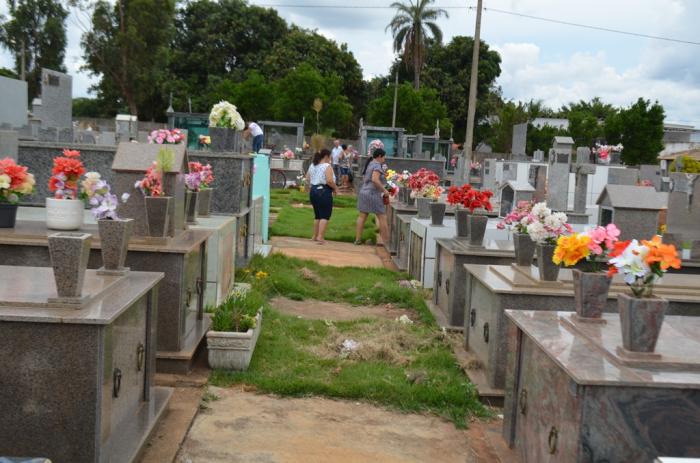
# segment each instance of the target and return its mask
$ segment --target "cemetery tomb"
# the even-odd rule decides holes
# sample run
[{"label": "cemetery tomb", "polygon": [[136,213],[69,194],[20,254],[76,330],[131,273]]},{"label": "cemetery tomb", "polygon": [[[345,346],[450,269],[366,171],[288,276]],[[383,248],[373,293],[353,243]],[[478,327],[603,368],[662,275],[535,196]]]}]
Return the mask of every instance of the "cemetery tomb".
[{"label": "cemetery tomb", "polygon": [[211,209],[212,213],[233,215],[246,212],[250,208],[252,199],[253,171],[254,156],[191,151],[187,153],[189,161],[202,163],[203,165],[211,164],[215,178],[213,183],[212,204]]},{"label": "cemetery tomb", "polygon": [[56,294],[53,271],[49,267],[0,266],[0,366],[4,373],[0,393],[0,455],[40,455],[54,462],[86,463],[111,462],[130,462],[134,460],[162,414],[172,393],[172,389],[155,386],[157,288],[164,274],[132,271],[123,276],[100,275],[94,270],[86,271],[82,293],[88,300],[76,309],[49,302]]},{"label": "cemetery tomb", "polygon": [[240,267],[245,267],[252,257],[254,253],[252,229],[252,224],[251,209],[249,208],[233,215],[236,219],[236,241],[235,262],[235,266]]},{"label": "cemetery tomb", "polygon": [[[466,272],[465,325],[465,349],[479,362],[488,382],[487,387],[502,389],[505,383],[506,338],[504,310],[575,311],[572,271],[568,269],[561,269],[558,282],[540,281],[537,266],[525,267],[469,264],[464,266]],[[693,275],[666,274],[655,286],[655,294],[671,301],[666,315],[679,315],[700,317],[700,281]],[[614,275],[604,312],[617,313],[617,296],[621,293],[629,293],[629,289],[620,275]]]},{"label": "cemetery tomb", "polygon": [[485,240],[485,245],[481,247],[469,246],[466,241],[452,238],[441,238],[436,240],[437,250],[436,248],[435,279],[433,286],[433,302],[447,318],[447,324],[462,329],[464,324],[465,285],[466,277],[465,264],[508,265],[514,261],[513,241],[505,241]]},{"label": "cemetery tomb", "polygon": [[389,243],[386,244],[389,252],[394,256],[398,251],[398,246],[400,230],[399,221],[400,215],[409,215],[413,216],[417,213],[417,209],[415,205],[410,205],[397,201],[392,201],[387,207],[387,221],[389,228]]},{"label": "cemetery tomb", "polygon": [[410,235],[411,237],[410,229],[412,220],[415,216],[415,212],[412,214],[396,214],[397,220],[397,228],[398,232],[397,241],[397,248],[396,255],[391,259],[400,271],[407,271],[408,267],[408,259],[410,247]]},{"label": "cemetery tomb", "polygon": [[660,211],[665,210],[668,203],[668,193],[658,192],[652,187],[648,187],[625,185],[606,185],[596,203],[600,206],[598,224],[604,226],[614,222],[621,231],[620,240],[624,240],[636,238],[647,239],[658,233],[660,223],[659,216]]},{"label": "cemetery tomb", "polygon": [[619,355],[617,348],[622,344],[619,316],[615,314],[604,314],[605,323],[587,323],[573,320],[568,312],[508,310],[506,314],[508,326],[508,378],[505,401],[503,435],[508,445],[515,448],[522,461],[563,463],[574,462],[651,462],[661,455],[680,457],[700,457],[698,445],[700,406],[700,346],[696,333],[700,330],[700,317],[666,316],[653,359],[643,356],[632,358]]},{"label": "cemetery tomb", "polygon": [[223,301],[233,287],[235,270],[236,227],[236,218],[231,216],[219,216],[213,215],[209,217],[200,217],[197,224],[188,226],[192,230],[207,230],[212,232],[206,242],[207,255],[206,270],[206,279],[204,293],[204,306],[217,306]]},{"label": "cemetery tomb", "polygon": [[672,187],[669,194],[667,218],[667,230],[670,237],[678,247],[684,243],[691,245],[691,259],[700,259],[700,174],[671,173]]},{"label": "cemetery tomb", "polygon": [[504,217],[521,201],[532,201],[535,190],[527,181],[516,181],[508,180],[500,188],[500,200],[499,217]]},{"label": "cemetery tomb", "polygon": [[435,269],[436,245],[436,239],[452,237],[456,234],[456,224],[454,218],[444,218],[443,225],[433,226],[430,219],[419,219],[415,217],[411,220],[410,232],[409,265],[408,270],[411,278],[420,281],[423,288],[428,289],[433,288]]}]

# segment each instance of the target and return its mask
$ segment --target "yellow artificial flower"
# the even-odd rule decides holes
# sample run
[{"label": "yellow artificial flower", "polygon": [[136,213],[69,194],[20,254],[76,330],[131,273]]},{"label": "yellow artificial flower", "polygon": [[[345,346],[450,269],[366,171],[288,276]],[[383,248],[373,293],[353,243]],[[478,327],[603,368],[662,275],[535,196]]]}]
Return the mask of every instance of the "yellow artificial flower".
[{"label": "yellow artificial flower", "polygon": [[583,259],[589,256],[590,252],[588,245],[591,239],[588,235],[574,233],[568,236],[563,235],[558,238],[557,243],[552,260],[555,264],[559,265],[563,262],[565,266],[569,267],[574,265]]},{"label": "yellow artificial flower", "polygon": [[256,279],[260,280],[264,279],[268,277],[268,273],[267,273],[263,271],[258,271],[255,275]]}]

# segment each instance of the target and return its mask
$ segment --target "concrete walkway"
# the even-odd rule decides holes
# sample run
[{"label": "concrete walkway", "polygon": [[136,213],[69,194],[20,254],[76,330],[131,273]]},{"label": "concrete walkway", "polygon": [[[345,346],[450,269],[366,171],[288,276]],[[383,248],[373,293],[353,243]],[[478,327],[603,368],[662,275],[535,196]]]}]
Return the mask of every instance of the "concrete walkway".
[{"label": "concrete walkway", "polygon": [[324,265],[340,267],[369,267],[374,268],[389,267],[391,260],[383,246],[355,245],[351,243],[328,241],[320,245],[308,239],[285,237],[271,237],[272,252],[279,252],[291,257],[312,260]]}]

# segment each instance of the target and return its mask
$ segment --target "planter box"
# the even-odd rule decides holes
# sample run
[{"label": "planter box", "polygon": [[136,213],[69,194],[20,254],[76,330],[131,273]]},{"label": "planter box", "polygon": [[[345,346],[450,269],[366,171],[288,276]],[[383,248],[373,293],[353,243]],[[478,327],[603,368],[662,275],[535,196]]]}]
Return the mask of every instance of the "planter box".
[{"label": "planter box", "polygon": [[207,336],[208,358],[209,366],[214,369],[222,369],[243,371],[248,369],[261,329],[262,319],[262,311],[259,311],[256,317],[256,327],[244,333],[232,332],[208,331]]}]

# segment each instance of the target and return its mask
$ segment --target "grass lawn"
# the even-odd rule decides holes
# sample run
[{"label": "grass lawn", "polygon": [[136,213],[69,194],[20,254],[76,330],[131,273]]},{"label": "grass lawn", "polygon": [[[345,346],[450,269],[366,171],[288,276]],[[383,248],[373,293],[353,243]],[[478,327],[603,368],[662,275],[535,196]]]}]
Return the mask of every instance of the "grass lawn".
[{"label": "grass lawn", "polygon": [[[301,319],[283,314],[269,307],[265,309],[263,327],[250,368],[245,372],[213,371],[210,378],[211,385],[222,386],[241,383],[251,385],[263,392],[294,396],[321,395],[329,397],[363,400],[408,412],[430,412],[452,421],[459,427],[465,427],[470,416],[484,416],[489,413],[479,402],[474,387],[458,366],[447,342],[435,324],[420,294],[411,289],[398,286],[402,275],[383,269],[336,268],[321,266],[315,263],[274,254],[268,258],[255,257],[247,271],[240,274],[249,276],[254,288],[270,296],[281,295],[293,298],[316,299],[364,304],[390,303],[412,311],[414,324],[404,324],[391,320],[365,319],[343,322]],[[360,348],[349,352],[340,349],[345,339],[358,341]],[[303,267],[322,278],[322,285],[312,278],[305,279],[300,275]],[[270,275],[259,281],[253,277],[260,270]]]},{"label": "grass lawn", "polygon": [[[310,205],[308,194],[297,190],[287,189],[289,190],[273,190],[271,197],[271,211],[277,212],[277,218],[270,228],[270,236],[285,236],[303,238],[310,238],[313,230],[313,210],[309,207],[293,207],[301,204]],[[356,207],[356,200],[354,196],[339,196],[334,199],[333,213],[325,235],[326,239],[332,241],[353,242],[355,238],[355,225],[358,214]],[[367,220],[362,237],[363,241],[374,241],[377,231],[373,220]]]}]

